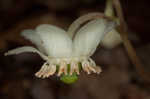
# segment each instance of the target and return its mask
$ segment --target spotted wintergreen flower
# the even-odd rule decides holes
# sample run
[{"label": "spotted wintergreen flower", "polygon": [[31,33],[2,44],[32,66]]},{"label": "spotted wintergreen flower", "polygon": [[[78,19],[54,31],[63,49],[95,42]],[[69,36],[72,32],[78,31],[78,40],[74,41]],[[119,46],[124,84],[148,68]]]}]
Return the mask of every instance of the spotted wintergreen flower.
[{"label": "spotted wintergreen flower", "polygon": [[[9,51],[8,52],[4,54],[6,55],[19,54],[25,52],[31,52],[39,54],[42,58],[46,61],[41,68],[35,75],[40,78],[46,78],[56,73],[56,71],[58,76],[65,75],[73,75],[74,73],[79,75],[80,73],[79,64],[81,64],[82,70],[83,70],[89,74],[93,72],[98,74],[102,71],[100,67],[101,66],[96,66],[95,62],[90,58],[94,53],[101,40],[102,40],[105,34],[110,31],[115,27],[115,23],[106,19],[102,18],[100,18],[90,21],[81,27],[76,33],[74,37],[69,36],[69,33],[68,33],[64,30],[58,27],[48,24],[43,24],[36,27],[37,28],[33,30],[31,29],[25,30],[20,34],[24,37],[29,40],[34,44],[36,45],[37,49],[33,47],[29,46],[20,47]],[[70,27],[72,28],[67,30],[71,30],[74,27]],[[68,63],[69,65],[69,70],[68,67]],[[66,78],[61,78],[64,79],[68,79]]]}]

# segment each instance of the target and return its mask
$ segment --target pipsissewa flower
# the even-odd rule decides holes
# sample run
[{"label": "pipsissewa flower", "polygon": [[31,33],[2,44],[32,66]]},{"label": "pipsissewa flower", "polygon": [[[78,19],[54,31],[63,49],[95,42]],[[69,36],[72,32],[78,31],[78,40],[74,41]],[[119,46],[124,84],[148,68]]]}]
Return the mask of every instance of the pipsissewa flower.
[{"label": "pipsissewa flower", "polygon": [[[79,29],[74,36],[70,36],[68,32],[69,31],[74,30],[72,29],[74,28],[68,29],[68,31],[66,32],[66,31],[58,27],[48,24],[44,24],[37,26],[35,30],[30,29],[24,30],[21,34],[23,37],[29,40],[34,44],[36,45],[37,49],[33,47],[29,46],[20,47],[9,51],[4,55],[8,55],[19,54],[25,52],[31,52],[39,54],[45,61],[45,62],[41,68],[35,75],[40,78],[46,78],[56,73],[56,70],[58,76],[61,76],[62,74],[67,75],[72,75],[73,73],[80,74],[79,64],[81,64],[82,69],[89,74],[93,72],[98,74],[102,71],[100,67],[101,66],[96,66],[95,62],[90,58],[94,53],[96,49],[100,42],[103,38],[106,33],[111,31],[115,26],[115,22],[113,22],[103,18],[98,18],[100,19],[95,19],[88,22]],[[57,71],[57,66],[58,66],[58,70]]]}]

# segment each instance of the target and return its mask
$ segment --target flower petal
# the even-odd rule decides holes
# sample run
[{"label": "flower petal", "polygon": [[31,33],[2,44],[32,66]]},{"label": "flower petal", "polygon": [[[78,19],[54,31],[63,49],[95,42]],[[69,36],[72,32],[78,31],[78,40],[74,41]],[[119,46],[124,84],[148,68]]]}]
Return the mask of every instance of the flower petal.
[{"label": "flower petal", "polygon": [[99,13],[95,12],[93,13],[89,13],[80,17],[77,19],[69,26],[68,30],[67,34],[68,33],[71,38],[73,38],[75,34],[75,33],[80,26],[84,23],[89,21],[90,20],[101,18],[103,17],[104,18],[105,17],[103,13],[97,12]]},{"label": "flower petal", "polygon": [[84,56],[86,55],[91,56],[95,51],[102,38],[103,38],[105,34],[114,28],[115,24],[115,23],[111,21],[111,22],[108,21],[104,19],[98,19],[94,20],[88,23],[81,28],[77,33],[73,42],[73,45],[75,53],[76,56],[80,55]]},{"label": "flower petal", "polygon": [[41,52],[45,53],[45,50],[42,43],[43,42],[38,34],[34,33],[37,31],[30,29],[26,29],[28,30],[23,30],[25,31],[21,32],[21,35],[25,38],[29,40],[38,47],[38,48]]},{"label": "flower petal", "polygon": [[38,26],[36,29],[37,34],[39,34],[39,35],[43,41],[43,46],[45,47],[47,54],[51,57],[67,57],[71,56],[72,52],[72,42],[71,38],[67,35],[65,31],[57,27],[50,25],[45,24]]},{"label": "flower petal", "polygon": [[28,46],[23,46],[25,47],[21,47],[8,51],[6,54],[5,52],[5,56],[9,55],[18,54],[26,52],[31,52],[39,54],[44,60],[48,60],[48,57],[44,55],[44,54],[40,52],[35,48]]}]

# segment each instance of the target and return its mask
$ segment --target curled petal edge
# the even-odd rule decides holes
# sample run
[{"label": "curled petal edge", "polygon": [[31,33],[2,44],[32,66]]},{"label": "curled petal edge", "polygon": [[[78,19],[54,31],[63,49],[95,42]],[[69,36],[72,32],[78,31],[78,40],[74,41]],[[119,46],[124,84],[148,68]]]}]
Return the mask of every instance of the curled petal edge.
[{"label": "curled petal edge", "polygon": [[23,46],[25,47],[20,47],[9,51],[4,54],[5,56],[9,55],[18,54],[26,52],[30,52],[39,54],[44,60],[48,60],[48,57],[46,56],[35,48],[30,46]]}]

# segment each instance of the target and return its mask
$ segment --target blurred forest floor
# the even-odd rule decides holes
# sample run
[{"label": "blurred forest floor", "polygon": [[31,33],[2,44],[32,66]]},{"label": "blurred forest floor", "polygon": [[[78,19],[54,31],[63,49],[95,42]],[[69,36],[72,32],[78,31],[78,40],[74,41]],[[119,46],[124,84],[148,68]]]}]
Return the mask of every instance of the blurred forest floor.
[{"label": "blurred forest floor", "polygon": [[[88,75],[84,73],[81,73],[77,82],[71,85],[67,85],[60,82],[58,78],[54,76],[47,79],[38,79],[33,74],[39,70],[44,61],[36,54],[26,53],[23,54],[4,57],[4,52],[17,47],[25,45],[34,45],[20,36],[20,32],[25,29],[35,28],[39,24],[47,23],[55,25],[63,28],[67,30],[68,26],[77,18],[82,15],[91,12],[103,12],[105,5],[105,0],[0,0],[0,65],[0,99],[150,99],[150,85],[146,82],[141,80],[134,67],[131,63],[128,57],[123,45],[120,45],[115,48],[111,49],[107,49],[100,47],[92,57],[98,65],[102,66],[103,71],[101,75]],[[129,36],[129,38],[136,49],[137,53],[140,57],[145,66],[145,69],[150,72],[150,60],[149,62],[150,56],[150,32],[150,0],[121,0],[124,12],[125,17],[129,28],[132,32]]]}]

